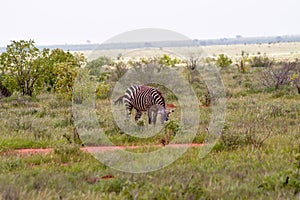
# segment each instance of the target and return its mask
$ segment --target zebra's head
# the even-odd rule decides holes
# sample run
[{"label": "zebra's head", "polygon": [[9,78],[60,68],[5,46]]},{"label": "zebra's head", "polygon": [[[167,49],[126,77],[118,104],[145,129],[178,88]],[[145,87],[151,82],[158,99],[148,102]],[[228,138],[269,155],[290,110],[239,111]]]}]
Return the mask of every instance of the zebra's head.
[{"label": "zebra's head", "polygon": [[161,116],[161,123],[164,124],[165,124],[166,121],[168,121],[171,113],[175,111],[174,110],[170,110],[164,109],[158,112]]}]

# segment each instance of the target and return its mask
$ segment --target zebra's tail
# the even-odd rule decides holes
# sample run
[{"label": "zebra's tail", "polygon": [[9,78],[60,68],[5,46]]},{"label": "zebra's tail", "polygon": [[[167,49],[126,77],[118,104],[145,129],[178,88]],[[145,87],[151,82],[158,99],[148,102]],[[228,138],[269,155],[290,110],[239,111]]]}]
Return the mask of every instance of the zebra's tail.
[{"label": "zebra's tail", "polygon": [[123,104],[123,98],[126,96],[124,95],[122,96],[120,96],[114,103],[115,105],[119,104],[119,105]]}]

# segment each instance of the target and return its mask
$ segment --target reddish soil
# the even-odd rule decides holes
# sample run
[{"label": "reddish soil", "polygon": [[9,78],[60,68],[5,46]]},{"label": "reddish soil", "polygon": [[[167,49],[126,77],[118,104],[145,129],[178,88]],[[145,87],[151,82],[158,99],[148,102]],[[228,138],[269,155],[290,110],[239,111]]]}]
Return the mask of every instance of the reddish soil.
[{"label": "reddish soil", "polygon": [[[99,146],[89,147],[85,147],[79,148],[83,151],[88,152],[110,151],[120,149],[135,149],[145,147],[163,147],[163,145],[146,145],[144,146]],[[53,148],[46,148],[42,149],[19,149],[6,152],[0,154],[17,154],[21,155],[32,154],[38,154],[49,153],[53,151]],[[176,148],[185,147],[199,147],[204,145],[202,144],[192,143],[190,144],[170,144],[165,146],[167,146]]]}]

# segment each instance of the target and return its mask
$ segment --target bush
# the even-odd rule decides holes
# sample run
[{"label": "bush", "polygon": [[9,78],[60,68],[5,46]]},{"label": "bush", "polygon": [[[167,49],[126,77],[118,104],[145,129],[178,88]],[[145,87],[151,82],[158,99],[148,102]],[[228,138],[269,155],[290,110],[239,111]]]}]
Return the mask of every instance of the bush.
[{"label": "bush", "polygon": [[106,99],[110,96],[111,90],[109,85],[104,83],[99,83],[101,84],[98,84],[96,91],[96,97],[100,99]]},{"label": "bush", "polygon": [[266,55],[262,56],[258,56],[252,57],[249,61],[251,67],[266,67],[270,66],[273,62],[273,61],[269,59]]},{"label": "bush", "polygon": [[[252,148],[258,148],[262,147],[266,140],[270,137],[272,133],[272,129],[267,125],[264,123],[265,119],[259,118],[256,122],[250,123],[244,123],[239,126],[232,128],[227,124],[225,124],[223,129],[221,133],[220,141],[219,145],[221,145],[223,149],[228,149],[230,150],[235,149],[239,147],[248,145],[252,145]],[[262,125],[258,125],[258,121],[263,124]]]},{"label": "bush", "polygon": [[167,137],[164,143],[163,142],[163,146],[165,144],[169,144],[171,140],[171,137],[176,135],[176,134],[180,132],[180,127],[179,123],[175,120],[170,120],[166,122],[164,132],[165,136],[167,136]]},{"label": "bush", "polygon": [[275,88],[276,90],[282,87],[283,86],[288,85],[291,81],[291,79],[292,75],[296,68],[297,64],[294,62],[288,62],[290,63],[285,63],[282,65],[277,66],[275,65],[269,65],[266,69],[262,71],[260,79],[263,86],[267,87],[268,88]]},{"label": "bush", "polygon": [[164,66],[175,66],[175,65],[180,63],[180,60],[176,58],[172,59],[171,57],[166,54],[165,54],[161,57],[160,57],[158,62],[160,62],[158,63]]},{"label": "bush", "polygon": [[102,66],[106,65],[110,65],[112,63],[111,59],[104,56],[100,57],[87,63],[86,67],[89,71],[91,76],[92,75],[98,77],[100,77],[102,73]]},{"label": "bush", "polygon": [[240,58],[236,60],[236,66],[238,67],[238,71],[241,73],[245,73],[250,71],[250,67],[249,62],[248,53],[247,53],[243,51],[242,50],[241,56]]},{"label": "bush", "polygon": [[227,67],[231,65],[232,64],[232,60],[227,56],[223,54],[220,54],[217,59],[216,61],[216,65],[220,67]]},{"label": "bush", "polygon": [[55,80],[53,87],[54,87],[54,91],[61,95],[68,100],[72,99],[72,95],[76,78],[79,73],[82,66],[83,66],[85,62],[85,58],[83,54],[76,54],[76,53],[73,55],[69,53],[67,53],[66,61],[55,63],[53,71],[53,73],[55,77],[54,82]]}]

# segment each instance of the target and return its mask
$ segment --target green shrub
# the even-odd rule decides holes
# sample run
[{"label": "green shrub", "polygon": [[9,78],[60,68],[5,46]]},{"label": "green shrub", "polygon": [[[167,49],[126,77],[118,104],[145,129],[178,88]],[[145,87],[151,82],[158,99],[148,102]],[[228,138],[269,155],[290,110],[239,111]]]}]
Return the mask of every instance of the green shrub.
[{"label": "green shrub", "polygon": [[265,55],[263,56],[255,56],[249,59],[250,66],[253,67],[267,67],[273,63],[273,61]]},{"label": "green shrub", "polygon": [[173,58],[173,59],[169,56],[166,54],[164,54],[164,55],[160,57],[158,63],[164,66],[175,66],[175,65],[180,63],[181,61],[177,58]]},{"label": "green shrub", "polygon": [[227,67],[231,65],[232,64],[232,60],[227,56],[223,54],[220,54],[217,59],[216,61],[216,65],[220,67]]},{"label": "green shrub", "polygon": [[110,96],[111,92],[110,86],[107,84],[103,83],[99,83],[96,89],[96,97],[99,99],[106,99]]},{"label": "green shrub", "polygon": [[236,66],[238,67],[238,71],[241,73],[246,73],[250,71],[249,59],[248,55],[249,57],[249,54],[243,51],[241,53],[241,57],[236,60]]},{"label": "green shrub", "polygon": [[100,76],[102,72],[102,67],[105,65],[109,65],[113,62],[112,61],[110,58],[106,57],[100,57],[91,61],[87,62],[86,68],[89,70],[89,74],[97,77],[101,77]]}]

